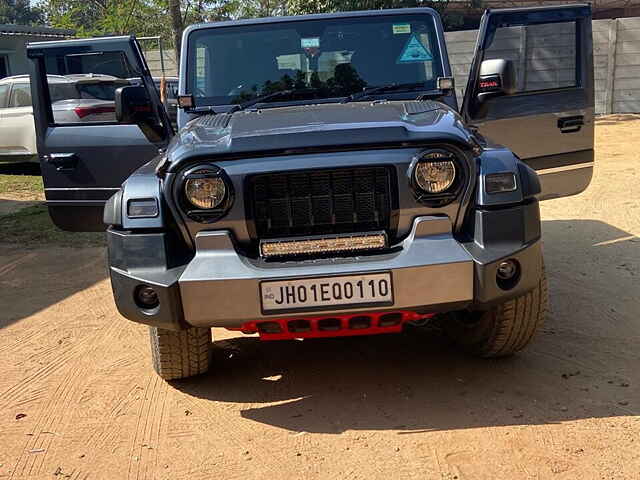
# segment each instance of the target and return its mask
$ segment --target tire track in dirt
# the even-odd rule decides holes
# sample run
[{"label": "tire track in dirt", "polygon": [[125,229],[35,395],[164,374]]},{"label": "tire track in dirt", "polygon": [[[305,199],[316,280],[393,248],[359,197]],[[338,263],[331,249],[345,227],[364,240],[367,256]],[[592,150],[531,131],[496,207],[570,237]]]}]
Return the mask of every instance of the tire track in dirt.
[{"label": "tire track in dirt", "polygon": [[[124,384],[125,388],[122,389],[122,393],[117,396],[115,401],[107,413],[99,424],[94,426],[88,436],[82,438],[80,442],[87,451],[109,452],[114,453],[121,443],[121,436],[124,425],[117,420],[126,414],[129,407],[140,399],[137,395],[145,388],[138,385],[135,379],[131,379],[131,382]],[[128,439],[130,435],[123,436]],[[113,387],[113,382],[108,386]],[[115,374],[121,374],[120,371]]]},{"label": "tire track in dirt", "polygon": [[[71,345],[61,351],[56,349],[50,351],[50,355],[44,355],[39,361],[45,364],[29,375],[22,378],[15,384],[0,393],[0,411],[7,408],[31,385],[46,378],[56,372],[70,361],[85,352],[86,345],[103,339],[105,334],[99,330],[93,335],[82,335]],[[103,296],[100,288],[95,286],[80,293],[77,303],[83,315],[90,313],[96,319],[106,318],[106,310],[99,297]],[[52,324],[53,328],[47,332],[49,335],[58,330],[59,324]],[[113,328],[113,324],[121,324],[121,322],[117,320],[106,326],[107,330]],[[31,345],[22,344],[23,348],[31,347]],[[99,301],[91,301],[92,296]],[[82,309],[82,307],[88,308],[88,311]],[[53,356],[53,361],[48,359]],[[20,352],[12,352],[16,355]],[[95,307],[96,303],[100,306]]]},{"label": "tire track in dirt", "polygon": [[[63,375],[52,395],[40,406],[33,432],[26,441],[11,476],[12,479],[19,472],[18,476],[24,475],[26,471],[29,476],[40,474],[55,437],[73,400],[77,396],[83,383],[89,381],[86,374],[94,365],[94,352],[105,344],[114,345],[110,341],[123,327],[124,323],[120,321],[109,323],[102,331],[92,336],[86,336],[84,341],[76,342],[75,346],[65,351],[66,355],[57,358],[53,363],[46,366],[17,384],[22,388],[14,389],[10,398],[6,398],[0,409],[6,408],[9,401],[33,382],[48,377],[54,372],[70,365]],[[79,355],[83,353],[81,361],[73,362]],[[30,453],[42,449],[42,455]]]},{"label": "tire track in dirt", "polygon": [[[0,353],[5,352],[3,351],[9,350],[13,353],[19,348],[32,340],[34,336],[41,334],[42,330],[34,327],[32,330],[23,335],[13,342],[0,347]],[[51,330],[47,330],[48,332]]]},{"label": "tire track in dirt", "polygon": [[22,378],[19,382],[10,387],[0,394],[0,411],[8,409],[13,403],[22,393],[33,384],[39,381],[44,380],[62,368],[77,357],[84,353],[85,349],[85,344],[91,343],[92,336],[86,336],[80,339],[72,346],[64,350],[53,360],[26,377]]},{"label": "tire track in dirt", "polygon": [[33,252],[19,257],[16,259],[5,264],[0,267],[0,277],[4,276],[14,271],[19,265],[32,259],[38,256],[39,253]]},{"label": "tire track in dirt", "polygon": [[[55,430],[48,430],[52,424],[51,419],[56,413],[56,406],[62,404],[66,405],[67,398],[70,390],[72,390],[75,382],[79,377],[67,374],[57,386],[52,395],[49,396],[45,404],[40,407],[40,413],[32,430],[24,444],[21,454],[13,470],[10,478],[14,478],[16,474],[20,477],[27,475],[31,476],[33,473],[34,464],[43,462],[47,447],[51,439],[50,437],[55,434]],[[41,450],[42,454],[29,453]],[[54,432],[45,434],[42,432]],[[45,435],[50,438],[44,438]]]},{"label": "tire track in dirt", "polygon": [[[222,451],[240,452],[245,451],[250,442],[256,439],[259,434],[252,428],[253,422],[241,417],[237,409],[233,408],[221,408],[220,404],[207,399],[196,398],[176,390],[183,400],[190,405],[194,412],[198,411],[202,414],[205,421],[212,426],[212,432],[225,432],[225,447]],[[262,478],[277,478],[281,476],[281,472],[277,465],[279,460],[288,455],[289,443],[288,439],[280,442],[274,442],[264,441],[260,443],[259,449],[253,449],[250,453],[251,457],[260,465]],[[366,466],[362,460],[353,458],[353,465],[355,471],[366,471]],[[238,477],[247,477],[241,474],[243,469],[236,473]],[[232,475],[230,471],[226,468],[225,475]],[[301,476],[303,472],[296,472],[295,476]],[[274,448],[270,445],[280,445],[280,448]],[[225,461],[233,461],[228,456]],[[229,444],[233,444],[234,448],[229,448]]]},{"label": "tire track in dirt", "polygon": [[148,375],[144,398],[138,411],[138,417],[129,453],[129,462],[127,474],[127,479],[155,478],[153,474],[157,467],[160,444],[160,432],[163,428],[165,406],[169,388],[168,384],[153,372]]},{"label": "tire track in dirt", "polygon": [[[48,338],[60,328],[60,322],[47,322],[44,326],[40,324],[29,327],[23,331],[22,335],[15,339],[10,343],[0,347],[0,353],[9,350],[14,355],[18,354],[22,348],[29,348],[32,343],[37,341],[42,338]],[[65,270],[65,276],[70,277],[83,277],[87,271],[96,268],[101,268],[102,258],[97,258],[78,266]],[[13,261],[6,265],[0,268],[0,277],[4,274],[12,273],[15,268],[23,263],[33,259],[38,258],[38,253],[30,253]],[[79,294],[90,296],[91,291],[104,298],[104,289],[99,283],[91,286]],[[68,300],[51,306],[55,309],[62,307],[66,313],[65,305],[73,304],[71,296]],[[104,306],[107,302],[99,301],[99,310],[105,313]]]}]

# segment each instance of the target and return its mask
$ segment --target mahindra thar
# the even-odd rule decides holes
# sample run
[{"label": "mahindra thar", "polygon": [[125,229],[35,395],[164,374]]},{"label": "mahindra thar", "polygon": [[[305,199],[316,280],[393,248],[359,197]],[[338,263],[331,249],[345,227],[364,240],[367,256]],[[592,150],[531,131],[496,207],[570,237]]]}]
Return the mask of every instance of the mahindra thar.
[{"label": "mahindra thar", "polygon": [[[594,99],[590,6],[586,5],[489,10],[483,15],[473,57],[453,53],[450,63],[440,16],[428,7],[244,20],[193,25],[184,32],[179,69],[177,132],[173,129],[137,40],[130,36],[31,43],[28,48],[37,143],[49,212],[56,225],[71,232],[107,229],[109,270],[116,306],[123,317],[149,326],[153,365],[160,377],[176,380],[209,370],[212,326],[257,334],[265,340],[391,333],[435,319],[456,344],[482,357],[506,356],[526,347],[543,321],[548,300],[541,241],[539,201],[579,193],[590,184],[594,162]],[[53,117],[48,77],[80,74],[110,75],[128,81],[116,91],[111,121],[71,122]],[[455,88],[454,78],[471,61],[465,93]]]}]

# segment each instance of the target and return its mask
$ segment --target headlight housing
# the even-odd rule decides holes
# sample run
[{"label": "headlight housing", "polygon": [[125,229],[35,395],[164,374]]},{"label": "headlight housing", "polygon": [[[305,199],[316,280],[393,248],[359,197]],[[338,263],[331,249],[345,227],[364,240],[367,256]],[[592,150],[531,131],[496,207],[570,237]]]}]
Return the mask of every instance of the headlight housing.
[{"label": "headlight housing", "polygon": [[452,186],[456,177],[456,170],[455,163],[451,160],[442,160],[418,161],[414,172],[416,183],[425,193],[438,194],[444,192]]},{"label": "headlight housing", "polygon": [[[219,177],[200,176],[195,176],[186,180],[184,188],[187,200],[195,207],[201,209],[215,209],[221,205],[226,195],[226,189],[225,182]],[[206,175],[205,171],[199,171],[194,173]]]},{"label": "headlight housing", "polygon": [[412,184],[417,200],[432,207],[442,206],[452,202],[458,195],[464,183],[466,172],[463,164],[453,152],[448,149],[438,148],[421,152],[412,162],[410,174]]},{"label": "headlight housing", "polygon": [[190,219],[203,223],[210,223],[219,219],[227,213],[233,202],[233,189],[230,181],[222,169],[214,166],[205,165],[192,168],[185,172],[179,185],[177,193],[180,199],[180,205]]}]

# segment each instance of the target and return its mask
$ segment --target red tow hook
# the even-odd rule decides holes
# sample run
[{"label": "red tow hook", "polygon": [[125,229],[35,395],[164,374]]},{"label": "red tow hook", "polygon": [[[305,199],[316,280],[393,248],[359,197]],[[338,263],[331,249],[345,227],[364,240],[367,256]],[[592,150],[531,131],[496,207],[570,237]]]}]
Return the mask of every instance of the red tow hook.
[{"label": "red tow hook", "polygon": [[394,311],[390,312],[363,313],[314,317],[294,317],[283,319],[275,319],[246,322],[239,328],[228,328],[228,330],[239,331],[248,334],[259,333],[261,340],[286,340],[300,338],[319,338],[382,334],[387,333],[400,333],[404,324],[433,317],[435,313],[421,314],[411,311]]}]

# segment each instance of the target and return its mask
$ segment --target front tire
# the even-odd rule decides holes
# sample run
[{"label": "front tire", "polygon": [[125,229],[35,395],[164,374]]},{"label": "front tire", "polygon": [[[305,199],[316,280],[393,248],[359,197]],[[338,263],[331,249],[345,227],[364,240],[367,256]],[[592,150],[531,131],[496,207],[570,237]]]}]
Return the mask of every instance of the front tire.
[{"label": "front tire", "polygon": [[185,378],[205,373],[209,370],[211,358],[211,330],[207,328],[191,328],[177,331],[161,329],[154,327],[149,327],[153,369],[165,380],[172,380]]},{"label": "front tire", "polygon": [[471,353],[484,358],[502,357],[511,355],[521,350],[529,344],[537,330],[542,327],[547,312],[548,296],[546,275],[543,269],[541,278],[537,286],[527,293],[498,305],[485,312],[458,312],[445,319],[444,328],[448,336],[456,343]]}]

